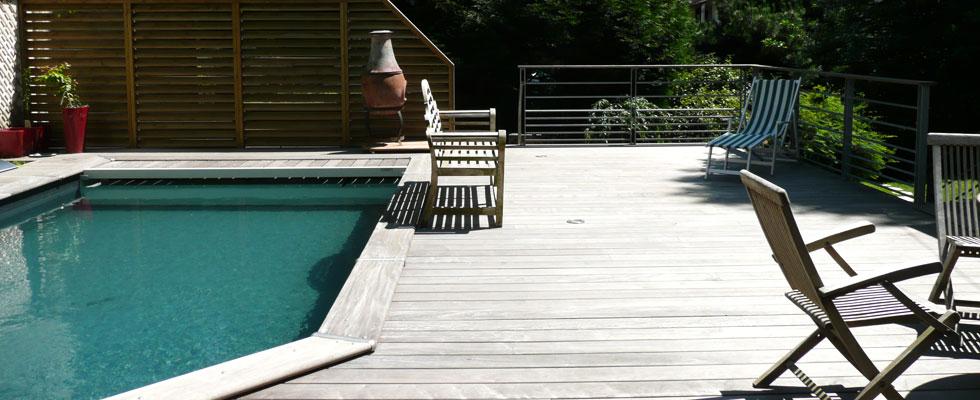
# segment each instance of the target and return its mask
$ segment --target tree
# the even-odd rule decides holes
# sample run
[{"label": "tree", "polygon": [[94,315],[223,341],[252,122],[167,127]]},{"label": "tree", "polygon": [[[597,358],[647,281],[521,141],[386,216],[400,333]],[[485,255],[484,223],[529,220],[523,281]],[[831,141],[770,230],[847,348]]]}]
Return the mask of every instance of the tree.
[{"label": "tree", "polygon": [[504,129],[514,129],[518,85],[517,64],[603,64],[685,63],[691,61],[696,53],[697,25],[687,0],[600,0],[596,1],[566,0],[447,0],[421,1],[401,0],[398,5],[457,65],[457,106],[461,108],[495,106],[498,110],[498,120]]},{"label": "tree", "polygon": [[701,25],[699,48],[708,52],[720,54],[747,63],[767,64],[797,67],[805,67],[811,64],[810,50],[814,41],[810,34],[816,24],[807,14],[807,8],[802,0],[759,1],[755,0],[729,0],[716,2],[714,6],[717,17],[717,23],[705,23]]}]

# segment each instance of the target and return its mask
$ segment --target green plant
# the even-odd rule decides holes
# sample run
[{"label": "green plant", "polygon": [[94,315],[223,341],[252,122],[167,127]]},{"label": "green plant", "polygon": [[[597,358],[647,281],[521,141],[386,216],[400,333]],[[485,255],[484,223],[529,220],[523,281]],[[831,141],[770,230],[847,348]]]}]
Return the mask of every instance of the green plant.
[{"label": "green plant", "polygon": [[57,95],[61,98],[60,103],[63,108],[73,108],[83,106],[78,94],[78,83],[70,74],[71,65],[65,62],[55,66],[45,68],[43,73],[35,78],[35,82],[46,86],[55,88]]},{"label": "green plant", "polygon": [[30,68],[24,68],[22,69],[19,82],[20,86],[20,92],[22,104],[22,110],[24,119],[30,119],[31,97],[31,85],[32,79],[30,75]]},{"label": "green plant", "polygon": [[[679,96],[672,107],[687,110],[672,118],[677,130],[701,131],[700,135],[709,138],[716,136],[726,129],[730,119],[734,130],[739,115],[741,104],[741,97],[748,89],[748,82],[738,68],[726,67],[697,67],[677,69],[672,78],[671,94]],[[732,64],[731,58],[720,60],[711,54],[696,58],[696,64]]]},{"label": "green plant", "polygon": [[[843,138],[841,133],[844,129],[844,105],[840,93],[823,85],[816,85],[808,90],[802,90],[800,96],[800,119],[808,135],[803,142],[804,152],[833,162],[843,150]],[[885,145],[886,140],[894,137],[873,130],[870,123],[863,119],[854,118],[852,124],[852,165],[859,168],[852,168],[851,174],[870,180],[877,180],[889,162],[889,157],[895,154],[895,150]],[[875,116],[870,113],[866,104],[856,102],[852,113],[874,121]]]},{"label": "green plant", "polygon": [[585,131],[586,139],[608,139],[617,133],[635,131],[638,137],[647,138],[653,122],[657,117],[656,106],[644,97],[631,97],[615,103],[604,98],[592,104],[593,111],[589,113],[589,126]]}]

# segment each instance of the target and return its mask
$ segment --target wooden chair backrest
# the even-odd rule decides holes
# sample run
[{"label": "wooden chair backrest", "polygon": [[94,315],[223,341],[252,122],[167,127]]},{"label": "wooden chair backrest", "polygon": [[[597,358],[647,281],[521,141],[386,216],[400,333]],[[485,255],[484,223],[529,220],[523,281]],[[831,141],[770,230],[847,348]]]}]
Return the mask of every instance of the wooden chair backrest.
[{"label": "wooden chair backrest", "polygon": [[757,217],[775,258],[791,288],[800,291],[813,302],[827,308],[817,290],[824,285],[806,248],[793,215],[788,195],[785,190],[766,180],[744,170],[741,173],[741,180],[746,188]]},{"label": "wooden chair backrest", "polygon": [[944,252],[947,236],[959,236],[980,237],[980,207],[978,207],[978,195],[980,195],[980,135],[972,134],[929,133],[928,140],[933,152],[934,196],[937,227],[937,236],[939,240],[940,252]]},{"label": "wooden chair backrest", "polygon": [[426,130],[427,136],[436,133],[442,133],[442,123],[439,109],[428,81],[424,78],[421,82],[422,93],[424,105],[424,116],[426,123]]},{"label": "wooden chair backrest", "polygon": [[790,80],[784,79],[763,79],[755,78],[752,84],[747,106],[751,105],[751,116],[743,109],[738,133],[755,134],[782,135],[785,131],[788,124],[778,124],[784,122],[790,121],[795,110],[798,98],[801,79]]}]

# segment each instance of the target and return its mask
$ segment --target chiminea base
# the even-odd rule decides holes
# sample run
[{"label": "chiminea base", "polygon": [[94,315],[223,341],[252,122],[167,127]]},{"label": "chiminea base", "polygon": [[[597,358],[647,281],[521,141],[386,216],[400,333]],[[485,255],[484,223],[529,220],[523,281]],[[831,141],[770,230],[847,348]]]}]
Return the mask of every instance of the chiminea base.
[{"label": "chiminea base", "polygon": [[389,138],[396,139],[400,145],[404,140],[403,129],[403,124],[404,122],[402,112],[401,110],[394,111],[392,110],[377,110],[365,109],[365,121],[367,130],[371,138],[375,138],[375,136],[371,124],[371,119],[372,115],[384,116],[391,115],[397,115],[398,119],[398,128],[396,136]]}]

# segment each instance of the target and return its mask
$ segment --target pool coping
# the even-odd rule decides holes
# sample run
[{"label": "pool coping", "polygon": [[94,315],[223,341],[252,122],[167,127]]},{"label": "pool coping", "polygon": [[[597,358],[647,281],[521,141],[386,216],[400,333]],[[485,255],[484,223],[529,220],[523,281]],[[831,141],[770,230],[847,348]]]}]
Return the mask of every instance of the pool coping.
[{"label": "pool coping", "polygon": [[[421,202],[428,185],[428,157],[402,154],[395,157],[388,155],[358,155],[367,158],[410,158],[406,167],[355,167],[357,174],[373,171],[390,174],[398,172],[401,177],[398,189],[384,214],[375,227],[344,285],[319,330],[309,337],[184,374],[109,397],[113,399],[226,398],[249,393],[306,373],[340,363],[373,351],[394,294],[394,287],[401,273],[421,212]],[[186,170],[220,171],[230,177],[268,177],[255,171],[262,167],[250,168],[185,168],[168,170],[186,174]],[[99,157],[100,162],[89,162],[86,167],[50,181],[80,176],[110,178],[106,175],[91,175],[88,171],[104,171],[97,167],[115,159]],[[344,175],[352,172],[350,167],[316,167],[321,170],[335,168],[342,177],[362,177],[379,175]],[[170,176],[174,178],[198,178],[203,176],[190,176],[201,172],[192,171],[186,176]],[[27,193],[49,182],[43,182],[21,191]],[[136,179],[166,178],[164,174],[144,178],[125,176]],[[247,176],[234,175],[246,170]],[[336,153],[320,157],[335,158]],[[156,154],[159,159],[167,156]],[[282,168],[294,171],[298,168]]]}]

